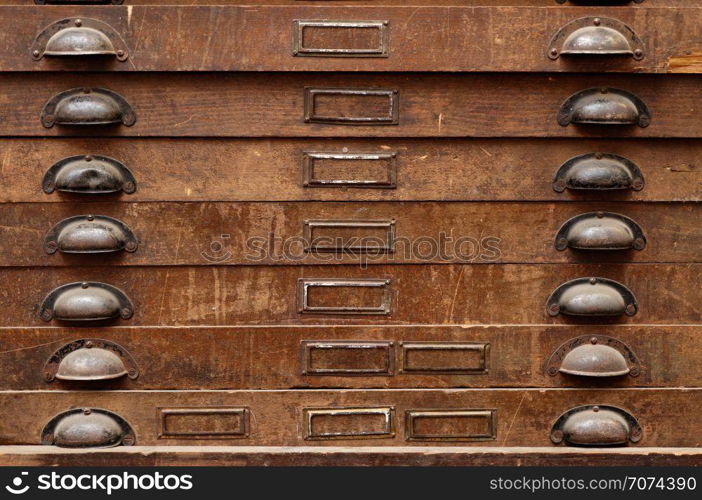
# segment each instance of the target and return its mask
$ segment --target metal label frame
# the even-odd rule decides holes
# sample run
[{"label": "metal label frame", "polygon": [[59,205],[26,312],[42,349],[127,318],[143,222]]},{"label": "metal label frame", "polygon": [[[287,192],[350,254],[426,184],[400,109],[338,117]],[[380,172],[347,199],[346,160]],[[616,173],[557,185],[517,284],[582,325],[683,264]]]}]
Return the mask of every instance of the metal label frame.
[{"label": "metal label frame", "polygon": [[[301,341],[301,374],[307,376],[392,376],[394,373],[394,343],[391,341]],[[369,351],[372,350],[380,350],[384,351],[385,357],[385,367],[376,369],[370,368],[326,368],[318,369],[312,368],[311,363],[312,351],[316,349],[322,350],[345,349],[351,350],[356,349]]]},{"label": "metal label frame", "polygon": [[[246,407],[212,407],[208,408],[188,407],[175,407],[163,408],[158,408],[159,414],[160,428],[158,436],[159,439],[168,439],[172,438],[181,439],[213,439],[228,438],[237,439],[248,438],[250,433],[250,410]],[[205,432],[195,431],[175,432],[167,430],[167,418],[173,416],[178,416],[181,415],[232,415],[240,417],[241,427],[241,432],[235,432],[223,431],[221,432]]]},{"label": "metal label frame", "polygon": [[[302,314],[323,314],[346,315],[389,315],[391,312],[391,298],[390,279],[356,279],[326,278],[320,279],[298,278],[298,312]],[[358,287],[383,288],[383,297],[381,303],[377,306],[350,307],[340,306],[310,306],[308,302],[309,295],[308,291],[310,287]]]},{"label": "metal label frame", "polygon": [[[373,153],[345,153],[315,152],[305,151],[302,156],[303,176],[303,187],[340,187],[394,189],[397,187],[397,153],[393,152],[387,153],[383,152]],[[386,179],[369,180],[349,179],[321,179],[315,177],[315,162],[319,160],[360,161],[377,161],[382,162],[386,165],[387,175]]]},{"label": "metal label frame", "polygon": [[[389,21],[342,21],[320,20],[294,20],[293,25],[293,47],[292,52],[294,56],[323,57],[344,57],[385,58],[389,57]],[[326,29],[335,28],[377,29],[379,33],[379,47],[366,49],[346,48],[317,48],[304,46],[304,32],[305,28],[322,28]]]},{"label": "metal label frame", "polygon": [[[497,409],[454,409],[450,410],[442,409],[429,409],[425,410],[406,410],[405,415],[405,437],[407,441],[461,441],[465,442],[488,441],[496,440],[497,428]],[[488,433],[482,434],[469,435],[464,436],[445,434],[420,434],[415,431],[415,421],[420,418],[447,418],[449,417],[481,417],[485,418],[488,425]]]},{"label": "metal label frame", "polygon": [[[394,407],[360,408],[355,407],[353,408],[303,408],[303,416],[304,440],[326,440],[349,439],[386,439],[395,437],[395,411]],[[332,417],[337,415],[350,416],[356,415],[360,416],[365,415],[379,415],[385,418],[383,430],[373,431],[348,432],[318,433],[313,432],[313,419],[317,416],[327,416]]]},{"label": "metal label frame", "polygon": [[[400,359],[398,372],[406,374],[450,374],[454,375],[463,374],[472,375],[487,374],[489,370],[490,343],[486,342],[425,342],[418,341],[414,342],[400,342]],[[419,368],[414,369],[407,366],[408,356],[408,351],[433,350],[438,351],[459,350],[474,351],[480,353],[480,362],[481,368],[476,369],[456,368],[445,368],[441,369]]]},{"label": "metal label frame", "polygon": [[[304,122],[309,123],[331,124],[348,125],[399,125],[399,91],[395,89],[373,89],[351,88],[318,88],[306,87],[304,97]],[[315,100],[318,95],[335,96],[333,95],[346,96],[352,95],[365,96],[379,96],[388,98],[389,105],[387,115],[381,116],[350,116],[340,117],[317,115],[315,113]]]},{"label": "metal label frame", "polygon": [[[358,254],[369,253],[374,255],[379,254],[393,253],[395,249],[395,220],[305,220],[303,223],[303,237],[305,244],[305,252],[312,253],[348,253]],[[334,244],[328,244],[319,243],[312,245],[313,241],[313,231],[320,228],[361,228],[375,229],[379,228],[385,230],[385,243],[383,246],[373,247],[356,245],[346,246],[338,246]]]}]

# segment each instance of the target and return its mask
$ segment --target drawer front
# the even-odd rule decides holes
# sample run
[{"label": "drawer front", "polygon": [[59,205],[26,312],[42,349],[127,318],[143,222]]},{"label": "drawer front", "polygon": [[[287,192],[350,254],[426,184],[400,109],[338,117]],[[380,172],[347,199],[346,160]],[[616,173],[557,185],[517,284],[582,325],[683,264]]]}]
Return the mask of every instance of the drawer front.
[{"label": "drawer front", "polygon": [[[43,5],[46,9],[56,5],[109,4],[129,6],[134,5],[150,5],[153,0],[0,0],[0,5]],[[491,5],[504,6],[544,6],[544,0],[412,0],[412,5],[454,5],[461,6],[470,5],[487,6]],[[236,5],[240,4],[249,5],[296,5],[300,0],[219,0],[219,5]],[[699,0],[640,0],[645,2],[644,6],[659,7],[680,7],[695,6],[700,4]],[[167,0],[166,5],[192,5],[209,4],[210,0]],[[565,9],[571,9],[578,2],[567,0],[555,0],[555,4]],[[406,5],[407,1],[399,0],[384,0],[384,5]],[[638,0],[622,0],[620,4],[629,4],[633,7],[642,7]],[[367,0],[347,0],[346,5],[364,4]],[[334,5],[336,0],[322,0],[322,5],[327,4]]]},{"label": "drawer front", "polygon": [[[702,231],[692,204],[651,205],[618,203],[431,203],[376,203],[369,205],[334,203],[86,203],[5,205],[0,220],[0,239],[14,242],[0,257],[0,266],[66,266],[100,264],[108,254],[115,265],[287,265],[310,264],[446,263],[687,262],[702,262]],[[108,229],[114,239],[105,241]]]},{"label": "drawer front", "polygon": [[[0,171],[0,202],[75,202],[90,199],[90,194],[65,191],[72,186],[54,186],[44,191],[45,178],[51,167],[65,160],[64,172],[88,166],[79,155],[101,155],[118,161],[134,175],[135,191],[117,191],[94,200],[147,201],[333,201],[495,200],[556,201],[586,200],[701,201],[702,170],[698,166],[702,144],[688,140],[606,140],[578,139],[567,140],[517,139],[507,141],[496,139],[469,140],[465,139],[354,139],[330,140],[296,139],[75,139],[0,139],[6,167]],[[611,184],[604,179],[589,186],[573,185],[562,190],[553,184],[558,170],[570,160],[584,155],[583,172],[605,162],[610,169],[638,169],[645,183],[641,189],[634,189],[632,175],[628,184]],[[609,164],[608,157],[596,159],[599,152],[624,158]]]},{"label": "drawer front", "polygon": [[[702,401],[702,391],[694,389],[682,390],[639,389],[635,390],[533,390],[313,391],[284,391],[72,392],[1,393],[0,402],[9,414],[19,416],[6,422],[0,435],[0,444],[35,444],[65,441],[71,430],[82,418],[99,419],[101,426],[111,426],[116,439],[124,435],[130,436],[129,444],[143,445],[218,444],[284,446],[293,445],[324,446],[428,446],[568,446],[567,439],[583,443],[594,439],[585,430],[589,420],[602,419],[611,430],[602,435],[604,446],[618,444],[653,447],[697,447],[701,444],[695,431],[702,422],[696,409]],[[118,419],[124,430],[114,429],[114,424],[102,417]],[[72,420],[60,413],[75,407]],[[581,414],[566,422],[575,413]]]},{"label": "drawer front", "polygon": [[[604,10],[579,7],[564,8],[548,3],[545,8],[523,7],[341,7],[331,4],[308,6],[262,6],[254,10],[236,6],[180,7],[117,7],[106,10],[99,7],[64,8],[1,7],[0,21],[0,71],[95,70],[95,63],[61,39],[61,31],[88,28],[93,18],[101,23],[98,28],[112,40],[108,49],[95,40],[98,47],[113,54],[97,65],[112,71],[369,71],[597,71],[700,72],[698,52],[702,9],[657,8]],[[586,57],[570,55],[563,39],[576,29],[571,23],[589,15],[588,29],[604,28],[617,30],[620,40],[612,40],[612,33],[584,32],[579,35],[588,40],[599,35],[606,37],[600,53]],[[81,48],[86,52],[94,47],[84,43]],[[550,52],[557,45],[563,54]],[[183,42],[174,50],[174,40]],[[623,50],[627,55],[610,55]],[[451,37],[445,33],[462,33]]]},{"label": "drawer front", "polygon": [[[0,390],[115,390],[211,389],[378,388],[521,387],[666,387],[699,386],[702,382],[702,351],[695,346],[702,329],[694,326],[614,327],[568,325],[564,326],[464,327],[404,326],[392,327],[286,327],[228,328],[201,327],[152,329],[126,328],[47,328],[37,329],[17,328],[0,330]],[[87,364],[92,369],[78,371]]]},{"label": "drawer front", "polygon": [[[0,111],[0,136],[69,136],[102,135],[140,136],[355,137],[583,137],[700,137],[702,117],[694,111],[702,95],[697,79],[690,75],[616,75],[472,74],[468,75],[316,73],[154,74],[75,73],[44,74],[6,73],[0,76],[0,98],[5,104]],[[82,115],[74,104],[88,99],[102,112]],[[594,105],[604,99],[606,106]],[[622,112],[610,113],[609,107]]]},{"label": "drawer front", "polygon": [[[112,317],[112,324],[126,326],[157,326],[291,324],[572,324],[580,323],[690,324],[702,321],[699,310],[689,305],[700,302],[700,289],[695,285],[702,277],[702,265],[634,264],[587,265],[581,264],[533,265],[487,264],[478,266],[440,265],[350,266],[137,267],[128,269],[111,267],[33,268],[8,268],[0,271],[4,284],[0,298],[3,313],[1,326],[47,326],[60,324],[60,317],[86,329]],[[594,305],[592,309],[578,310],[579,297]],[[313,288],[303,301],[304,288],[310,284]]]}]

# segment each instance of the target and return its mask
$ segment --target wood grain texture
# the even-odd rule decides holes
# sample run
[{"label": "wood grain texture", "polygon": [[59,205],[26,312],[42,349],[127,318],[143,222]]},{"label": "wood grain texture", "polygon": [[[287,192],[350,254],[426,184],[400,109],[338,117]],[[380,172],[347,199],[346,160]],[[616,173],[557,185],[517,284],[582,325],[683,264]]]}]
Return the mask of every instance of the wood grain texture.
[{"label": "wood grain texture", "polygon": [[[553,139],[548,140],[452,139],[326,139],[94,139],[75,138],[71,139],[0,139],[4,167],[0,171],[0,202],[51,202],[110,201],[365,201],[478,200],[570,201],[601,200],[634,201],[702,201],[702,143],[698,141],[668,139],[640,141],[633,140]],[[50,165],[63,158],[81,154],[106,155],[122,162],[136,175],[137,191],[130,195],[89,196],[55,192],[49,196],[41,190],[42,177]],[[397,185],[394,189],[322,187],[304,187],[303,182],[303,155],[306,151],[339,154],[396,153]],[[550,184],[558,167],[571,157],[599,151],[624,156],[638,165],[647,183],[642,191],[572,192],[556,193]],[[352,169],[339,160],[332,169],[341,180],[349,170],[362,180],[363,169]],[[367,169],[379,161],[361,161]]]},{"label": "wood grain texture", "polygon": [[[0,328],[0,390],[91,390],[216,389],[369,388],[526,387],[693,387],[702,385],[702,352],[698,340],[702,330],[699,326],[599,326],[562,325],[533,327],[517,326],[479,326],[443,327],[421,326],[381,327],[349,327],[337,326],[291,327],[89,328]],[[139,377],[133,380],[126,377],[115,381],[75,382],[56,380],[47,383],[43,374],[44,363],[64,344],[85,337],[114,341],[127,350],[134,358],[140,369]],[[606,335],[625,343],[639,359],[641,373],[637,376],[597,378],[546,374],[544,365],[555,350],[572,337]],[[326,374],[303,370],[312,365],[303,358],[304,343],[323,345],[342,342],[364,345],[381,342],[388,346],[390,366],[389,372],[374,375]],[[456,357],[436,352],[434,358],[435,372],[409,372],[403,369],[403,346],[418,342],[438,347],[460,344],[487,345],[486,372],[446,373],[441,367],[457,366]],[[325,366],[338,369],[371,366],[359,354]]]},{"label": "wood grain texture", "polygon": [[[55,266],[98,265],[108,262],[114,265],[260,265],[420,263],[448,264],[454,263],[676,262],[687,263],[702,262],[702,232],[694,204],[632,204],[597,202],[563,203],[519,203],[461,202],[329,203],[113,203],[15,204],[3,205],[0,211],[0,240],[12,242],[0,256],[0,266]],[[126,224],[139,241],[137,252],[94,255],[57,253],[48,254],[44,247],[47,232],[56,224],[69,217],[89,214],[113,217]],[[600,212],[627,215],[643,230],[648,242],[643,250],[590,251],[569,249],[557,251],[555,242],[559,229],[571,217]],[[328,227],[329,221],[344,221],[360,224],[357,228]],[[394,227],[373,228],[373,222],[394,223]],[[312,251],[323,247],[334,247],[336,251]],[[313,222],[323,227],[311,228]],[[347,250],[357,246],[359,251]]]},{"label": "wood grain texture", "polygon": [[[269,137],[284,136],[323,137],[623,137],[702,137],[702,115],[698,112],[702,91],[697,78],[689,75],[663,75],[477,74],[450,75],[446,74],[296,73],[241,73],[153,74],[75,73],[5,73],[0,76],[0,136],[164,136]],[[399,125],[345,125],[304,122],[305,87],[366,89],[375,88],[398,90],[399,100]],[[49,129],[42,127],[39,116],[47,100],[59,92],[76,87],[106,87],[122,95],[133,107],[137,120],[135,126],[55,126]],[[576,91],[604,85],[633,92],[647,104],[653,115],[649,127],[573,125],[562,128],[555,119],[562,103]],[[345,107],[340,112],[365,115],[364,104],[333,101],[331,107]]]},{"label": "wood grain texture", "polygon": [[[135,433],[137,445],[196,445],[233,444],[259,446],[415,446],[427,445],[427,441],[408,441],[405,426],[405,410],[496,409],[496,434],[494,440],[471,442],[453,440],[428,442],[439,447],[460,444],[495,447],[508,446],[552,446],[549,436],[553,424],[562,413],[574,407],[587,404],[618,406],[636,417],[643,430],[642,440],[630,446],[683,447],[699,447],[702,443],[696,430],[702,423],[702,418],[696,410],[702,402],[702,389],[569,389],[541,389],[521,390],[499,389],[466,389],[436,390],[239,391],[140,391],[0,392],[0,403],[6,413],[17,417],[5,422],[0,433],[0,445],[38,445],[41,430],[53,416],[70,408],[102,408],[116,413],[128,421]],[[304,408],[392,408],[395,412],[389,417],[395,437],[380,437],[373,439],[346,438],[323,440],[304,440]],[[249,408],[250,426],[247,437],[227,438],[213,436],[160,438],[160,408],[204,408],[220,407]],[[354,422],[339,423],[339,430],[351,429]],[[194,431],[202,430],[195,421],[187,429]],[[361,424],[359,431],[368,428]]]},{"label": "wood grain texture", "polygon": [[[0,290],[0,305],[5,312],[0,319],[0,326],[48,326],[38,316],[39,307],[46,295],[56,287],[70,282],[97,281],[109,283],[122,289],[134,303],[134,317],[116,322],[126,326],[350,324],[572,324],[576,323],[691,324],[702,322],[700,288],[695,285],[702,277],[702,265],[629,264],[589,265],[560,264],[529,265],[418,265],[372,266],[367,269],[352,265],[340,266],[136,267],[129,269],[113,267],[29,268],[8,268],[0,271],[4,285]],[[357,315],[299,314],[297,304],[297,278],[390,279],[390,315]],[[638,300],[639,312],[635,316],[599,320],[584,318],[548,317],[545,305],[550,294],[561,284],[573,278],[597,276],[616,280],[628,286]],[[359,297],[343,290],[333,290],[332,306],[355,305]],[[82,324],[79,328],[89,331],[91,325]]]},{"label": "wood grain texture", "polygon": [[[570,9],[579,3],[568,0],[563,4],[550,0],[383,0],[383,5],[410,5],[414,6],[429,5],[433,6],[440,5],[471,6],[469,5],[488,6],[492,5],[501,6],[560,6],[564,9]],[[218,0],[218,5],[297,5],[318,6],[333,5],[373,6],[377,5],[377,0],[324,0]],[[702,3],[698,0],[646,0],[643,4],[632,3],[630,7],[678,7],[697,6]],[[162,0],[158,5],[209,5],[212,0]],[[0,0],[0,5],[36,5],[35,0]],[[139,5],[152,5],[155,0],[124,0],[122,6]],[[45,5],[41,8],[51,7],[49,5]]]},{"label": "wood grain texture", "polygon": [[702,458],[702,451],[697,448],[651,448],[641,447],[629,448],[585,449],[534,447],[401,447],[300,447],[194,446],[140,446],[82,450],[26,445],[22,446],[0,446],[0,465],[23,466],[218,466],[351,466],[359,467],[390,466],[561,466],[565,463],[575,466],[697,466]]},{"label": "wood grain texture", "polygon": [[[97,6],[1,7],[0,16],[0,71],[65,71],[106,69],[112,71],[460,71],[601,72],[700,72],[699,65],[669,64],[669,60],[687,56],[702,49],[702,8],[656,8],[654,4],[624,9],[565,7],[544,1],[541,7],[387,6],[377,7],[335,5],[331,3],[311,5],[242,7],[236,6],[124,6],[105,9]],[[389,30],[388,57],[305,57],[293,55],[293,21],[298,20],[321,20],[342,21],[387,21]],[[45,58],[35,62],[31,55],[33,39],[48,25],[62,18],[78,16],[98,19],[110,25],[125,41],[130,55],[126,62],[88,58]],[[640,62],[631,57],[562,57],[553,62],[545,55],[551,38],[562,26],[579,17],[609,15],[629,25],[643,41],[645,56]],[[313,47],[331,48],[378,47],[378,40],[362,41],[362,28],[353,33],[328,28],[319,39],[308,41]]]}]

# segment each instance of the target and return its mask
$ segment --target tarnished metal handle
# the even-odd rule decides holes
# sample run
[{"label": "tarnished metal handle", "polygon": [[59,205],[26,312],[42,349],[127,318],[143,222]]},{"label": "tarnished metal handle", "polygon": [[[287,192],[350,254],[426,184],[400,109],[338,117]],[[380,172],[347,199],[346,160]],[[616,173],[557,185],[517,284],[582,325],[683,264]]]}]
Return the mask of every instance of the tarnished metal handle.
[{"label": "tarnished metal handle", "polygon": [[633,220],[620,214],[605,212],[592,212],[578,215],[565,222],[558,231],[555,240],[555,247],[559,250],[564,250],[568,248],[583,250],[627,250],[631,249],[642,250],[646,247],[646,238],[640,226]]},{"label": "tarnished metal handle", "polygon": [[554,34],[548,47],[548,57],[555,60],[561,56],[629,56],[639,61],[644,58],[644,45],[633,29],[619,20],[605,17],[584,17],[575,20],[562,27]]},{"label": "tarnished metal handle", "polygon": [[124,192],[130,194],[136,191],[136,181],[130,170],[120,162],[108,157],[97,155],[78,155],[65,158],[57,162],[48,169],[42,181],[42,189],[48,194],[56,191],[83,194],[109,194],[119,192]]},{"label": "tarnished metal handle", "polygon": [[551,440],[555,444],[561,443],[578,446],[616,446],[639,442],[644,434],[636,418],[626,411],[617,407],[606,405],[583,405],[571,409],[561,415],[553,425],[550,435]]},{"label": "tarnished metal handle", "polygon": [[46,252],[52,254],[56,252],[88,254],[95,253],[111,253],[120,251],[135,252],[138,246],[138,242],[134,234],[128,226],[119,220],[110,217],[98,215],[86,215],[66,218],[55,225],[48,231],[45,237],[44,246]]},{"label": "tarnished metal handle", "polygon": [[110,90],[102,88],[74,88],[55,95],[45,104],[40,116],[43,127],[50,128],[55,125],[80,126],[106,125],[121,123],[126,126],[132,126],[136,121],[136,116],[130,104],[120,95]]},{"label": "tarnished metal handle", "polygon": [[602,335],[584,335],[569,340],[562,344],[550,357],[545,366],[545,371],[548,375],[553,377],[559,374],[581,377],[596,378],[617,377],[628,375],[635,377],[641,373],[641,368],[637,357],[627,345],[617,339]]},{"label": "tarnished metal handle", "polygon": [[651,114],[643,101],[632,93],[623,90],[612,88],[590,88],[576,93],[571,96],[562,104],[557,116],[558,123],[562,126],[566,126],[570,124],[610,125],[637,125],[642,128],[649,126],[651,119]]},{"label": "tarnished metal handle", "polygon": [[125,42],[111,26],[99,20],[87,18],[66,18],[57,21],[48,26],[38,34],[31,48],[32,57],[37,61],[45,57],[66,57],[111,56],[122,62],[126,61],[128,57],[128,52]]},{"label": "tarnished metal handle", "polygon": [[549,315],[554,316],[561,314],[573,316],[618,316],[624,314],[631,316],[635,315],[638,309],[636,300],[632,292],[625,286],[615,281],[603,278],[580,278],[569,281],[561,285],[552,293],[547,302],[547,310]]},{"label": "tarnished metal handle", "polygon": [[47,321],[54,319],[62,321],[75,321],[79,322],[92,321],[100,321],[117,318],[129,319],[133,313],[133,306],[126,294],[119,289],[111,285],[98,282],[76,282],[60,286],[49,293],[40,306],[39,314],[42,320]]},{"label": "tarnished metal handle", "polygon": [[638,191],[644,188],[644,177],[638,166],[628,159],[618,155],[602,153],[589,153],[569,159],[561,166],[556,173],[553,180],[553,189],[557,192],[563,192],[566,188],[570,190],[621,190],[630,189]]},{"label": "tarnished metal handle", "polygon": [[139,374],[138,366],[128,351],[121,346],[113,342],[101,339],[88,338],[76,340],[62,346],[49,358],[44,367],[44,377],[47,382],[51,382],[55,379],[65,381],[101,381],[118,379],[127,376],[131,379],[136,379]]},{"label": "tarnished metal handle", "polygon": [[80,448],[99,448],[121,446],[131,446],[136,443],[135,434],[131,426],[124,418],[108,410],[97,408],[73,408],[55,416],[46,424],[41,433],[41,443],[45,445],[54,445],[59,447]]}]

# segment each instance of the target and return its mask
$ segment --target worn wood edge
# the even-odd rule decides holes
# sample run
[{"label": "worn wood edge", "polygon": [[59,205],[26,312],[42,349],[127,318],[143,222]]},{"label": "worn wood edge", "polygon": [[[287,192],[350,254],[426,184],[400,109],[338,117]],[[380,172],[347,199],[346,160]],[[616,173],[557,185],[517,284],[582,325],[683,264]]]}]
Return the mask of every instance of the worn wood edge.
[{"label": "worn wood edge", "polygon": [[486,447],[367,447],[361,448],[341,447],[262,447],[198,446],[143,446],[85,450],[59,448],[44,446],[0,446],[0,466],[294,466],[565,466],[586,465],[611,466],[702,466],[702,448],[627,448],[607,449],[527,447],[490,448]]}]

